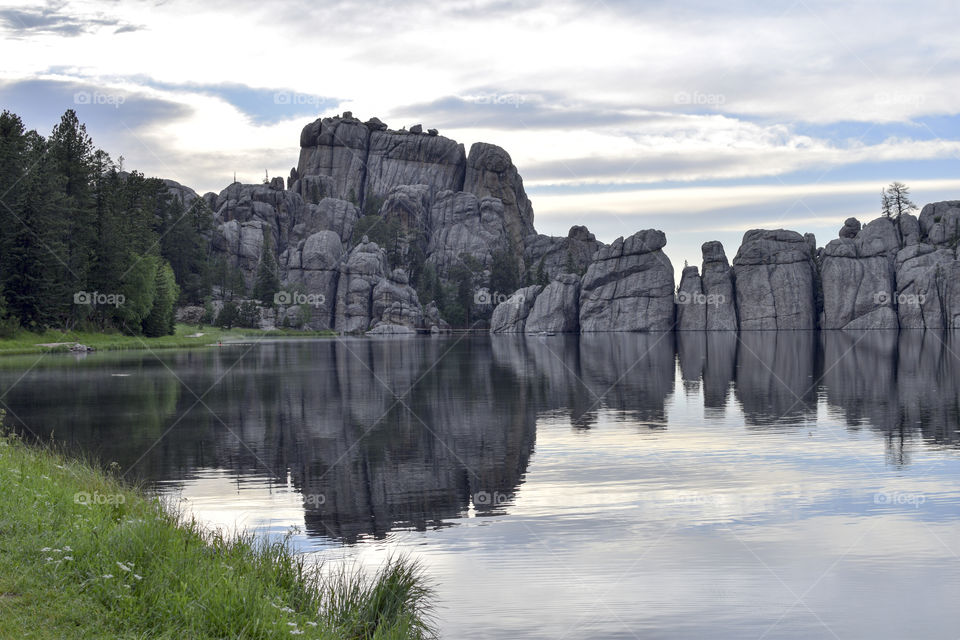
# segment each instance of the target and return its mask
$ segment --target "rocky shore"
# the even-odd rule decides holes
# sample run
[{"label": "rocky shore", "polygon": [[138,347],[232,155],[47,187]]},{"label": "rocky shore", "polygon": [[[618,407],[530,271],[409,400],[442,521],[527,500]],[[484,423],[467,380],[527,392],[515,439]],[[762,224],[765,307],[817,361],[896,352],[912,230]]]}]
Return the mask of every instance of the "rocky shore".
[{"label": "rocky shore", "polygon": [[[426,278],[435,278],[435,289],[459,287],[461,297],[472,295],[467,317],[494,333],[557,333],[562,332],[859,329],[935,329],[960,327],[960,263],[956,254],[960,232],[960,200],[927,204],[918,216],[882,217],[865,224],[848,218],[836,238],[819,248],[813,235],[783,229],[747,231],[731,265],[723,246],[714,240],[702,244],[703,265],[686,267],[677,286],[663,231],[647,229],[604,245],[584,226],[573,226],[566,237],[538,235],[520,174],[505,149],[478,142],[467,152],[462,144],[419,126],[393,131],[376,118],[363,122],[348,112],[309,123],[301,133],[299,162],[285,182],[281,177],[259,185],[232,184],[218,194],[199,194],[169,180],[170,193],[186,205],[208,208],[211,218],[210,251],[239,273],[247,290],[252,288],[265,251],[274,253],[283,295],[261,309],[264,326],[297,326],[307,329],[398,334],[449,329],[437,300],[420,300]],[[517,290],[491,291],[494,280],[505,271]],[[376,243],[374,234],[390,239]]]}]

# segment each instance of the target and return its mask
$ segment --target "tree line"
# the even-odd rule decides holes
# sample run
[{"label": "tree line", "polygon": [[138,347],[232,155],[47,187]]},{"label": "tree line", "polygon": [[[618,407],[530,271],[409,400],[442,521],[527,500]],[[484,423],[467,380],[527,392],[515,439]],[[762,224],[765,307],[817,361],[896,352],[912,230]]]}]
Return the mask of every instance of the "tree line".
[{"label": "tree line", "polygon": [[67,110],[47,138],[26,128],[20,117],[10,111],[0,113],[0,330],[8,336],[21,327],[37,332],[50,328],[93,330],[115,329],[130,334],[155,336],[173,333],[176,304],[201,301],[210,292],[212,276],[203,235],[211,221],[200,200],[187,210],[160,179],[147,177],[136,171],[124,171],[122,157],[116,161],[95,146],[73,110]]}]

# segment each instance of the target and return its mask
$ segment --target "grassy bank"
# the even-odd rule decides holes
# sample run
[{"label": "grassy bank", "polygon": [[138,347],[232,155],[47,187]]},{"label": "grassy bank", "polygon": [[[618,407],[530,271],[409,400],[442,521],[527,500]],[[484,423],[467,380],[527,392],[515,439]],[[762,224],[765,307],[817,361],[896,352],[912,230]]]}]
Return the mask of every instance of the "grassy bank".
[{"label": "grassy bank", "polygon": [[0,339],[0,355],[8,355],[68,351],[71,345],[77,343],[100,350],[187,348],[207,346],[223,341],[228,342],[264,337],[328,337],[336,334],[331,331],[305,331],[282,329],[268,331],[236,328],[228,330],[212,327],[197,328],[193,325],[178,324],[174,335],[151,338],[125,335],[118,332],[111,333],[49,330],[43,333],[33,333],[21,329],[13,338]]},{"label": "grassy bank", "polygon": [[110,473],[9,436],[0,436],[0,638],[58,639],[62,638],[241,639],[292,638],[421,638],[433,635],[426,620],[431,595],[415,563],[391,561],[370,579],[344,572],[330,574],[307,568],[286,543],[260,543],[250,538],[232,539],[170,514],[158,502],[123,484]]}]

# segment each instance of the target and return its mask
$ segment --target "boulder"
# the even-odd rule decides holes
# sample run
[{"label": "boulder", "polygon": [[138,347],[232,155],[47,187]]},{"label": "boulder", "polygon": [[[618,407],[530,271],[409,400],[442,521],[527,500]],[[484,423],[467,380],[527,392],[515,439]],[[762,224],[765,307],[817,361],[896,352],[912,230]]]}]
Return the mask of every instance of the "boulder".
[{"label": "boulder", "polygon": [[579,331],[579,309],[580,277],[572,274],[562,274],[544,287],[541,292],[537,295],[526,319],[525,330],[526,334],[549,333],[571,333]]},{"label": "boulder", "polygon": [[374,324],[378,322],[390,325],[407,327],[412,330],[423,325],[423,311],[416,292],[409,284],[409,280],[405,271],[401,269],[394,269],[391,273],[389,278],[382,278],[374,287],[372,293],[372,308],[371,317]]},{"label": "boulder", "polygon": [[543,288],[537,284],[517,290],[507,299],[499,304],[494,308],[490,323],[490,333],[524,333],[526,321],[536,299]]},{"label": "boulder", "polygon": [[738,324],[733,277],[733,271],[729,264],[722,244],[717,241],[708,241],[701,246],[702,258],[702,268],[701,283],[706,305],[706,329],[710,331],[726,331],[737,330]]},{"label": "boulder", "polygon": [[702,286],[702,280],[697,266],[688,266],[683,269],[676,299],[677,303],[677,329],[683,331],[702,331],[706,329],[707,313],[706,298],[703,293]]},{"label": "boulder", "polygon": [[386,323],[379,323],[373,328],[365,333],[368,335],[375,336],[409,336],[413,335],[417,332],[408,326]]},{"label": "boulder", "polygon": [[792,329],[816,329],[817,323],[814,282],[815,269],[808,240],[796,232],[781,229],[775,230],[748,230],[733,263],[737,310],[741,330]]},{"label": "boulder", "polygon": [[850,217],[844,221],[844,223],[839,232],[839,238],[853,239],[861,229],[861,224],[858,219],[854,217]]},{"label": "boulder", "polygon": [[955,246],[960,236],[960,201],[944,201],[925,205],[921,211],[918,221],[922,241],[935,246],[943,246],[950,245]]},{"label": "boulder", "polygon": [[384,253],[377,245],[365,237],[349,254],[346,260],[341,263],[335,305],[334,326],[337,330],[349,333],[369,330],[374,312],[372,306],[374,288],[384,277],[386,266],[386,259]]},{"label": "boulder", "polygon": [[902,245],[905,246],[920,243],[920,233],[921,233],[918,219],[911,214],[907,213],[901,215],[898,222]]},{"label": "boulder", "polygon": [[674,292],[674,271],[669,259],[661,250],[667,242],[663,232],[658,230],[643,230],[624,240],[621,236],[609,246],[599,249],[581,282],[580,305],[580,332],[669,330],[673,328],[675,315]]},{"label": "boulder", "polygon": [[821,327],[827,329],[896,329],[899,325],[895,304],[896,289],[894,260],[900,246],[899,228],[892,219],[878,218],[863,227],[852,239],[843,236],[828,243],[823,252],[820,269],[823,305]]}]

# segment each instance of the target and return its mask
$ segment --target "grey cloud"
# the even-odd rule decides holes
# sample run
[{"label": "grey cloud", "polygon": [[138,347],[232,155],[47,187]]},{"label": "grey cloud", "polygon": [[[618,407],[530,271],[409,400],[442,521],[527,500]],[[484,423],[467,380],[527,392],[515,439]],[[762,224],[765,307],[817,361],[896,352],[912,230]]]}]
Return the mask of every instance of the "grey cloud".
[{"label": "grey cloud", "polygon": [[9,8],[0,8],[0,25],[20,36],[40,34],[52,34],[73,37],[104,27],[117,27],[117,32],[137,31],[140,27],[125,23],[116,18],[106,17],[101,14],[90,17],[65,13],[66,3],[48,3],[46,7],[25,9]]}]

